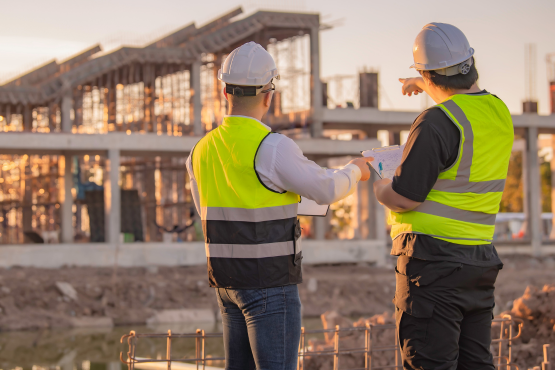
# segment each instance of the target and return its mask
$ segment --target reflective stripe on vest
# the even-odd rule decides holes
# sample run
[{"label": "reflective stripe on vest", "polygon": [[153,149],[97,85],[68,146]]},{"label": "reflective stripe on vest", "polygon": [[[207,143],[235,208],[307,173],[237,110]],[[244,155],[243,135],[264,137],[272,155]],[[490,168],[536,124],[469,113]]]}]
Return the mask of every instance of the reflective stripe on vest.
[{"label": "reflective stripe on vest", "polygon": [[270,133],[260,122],[244,117],[233,116],[225,117],[221,126],[207,134],[195,147],[192,157],[193,169],[199,190],[201,214],[210,282],[210,286],[230,288],[259,288],[294,284],[302,282],[300,264],[301,255],[300,240],[296,240],[296,231],[300,231],[297,219],[298,195],[288,192],[280,193],[267,188],[259,179],[255,169],[256,154],[261,143]]},{"label": "reflective stripe on vest", "polygon": [[436,183],[424,202],[412,211],[404,213],[390,212],[388,221],[392,227],[391,234],[393,239],[403,233],[423,234],[459,244],[486,244],[492,241],[495,228],[495,220],[503,192],[514,136],[510,114],[501,100],[489,94],[479,95],[457,95],[437,106],[444,111],[461,133],[461,142],[459,146],[459,156],[453,165],[441,173]]}]

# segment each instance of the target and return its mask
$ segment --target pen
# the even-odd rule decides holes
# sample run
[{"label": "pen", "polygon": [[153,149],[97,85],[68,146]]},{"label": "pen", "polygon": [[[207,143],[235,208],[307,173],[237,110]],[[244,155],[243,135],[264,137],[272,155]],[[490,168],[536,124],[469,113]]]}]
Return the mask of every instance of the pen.
[{"label": "pen", "polygon": [[379,162],[379,166],[378,164],[380,172],[380,176],[382,176],[383,167],[381,162]]}]

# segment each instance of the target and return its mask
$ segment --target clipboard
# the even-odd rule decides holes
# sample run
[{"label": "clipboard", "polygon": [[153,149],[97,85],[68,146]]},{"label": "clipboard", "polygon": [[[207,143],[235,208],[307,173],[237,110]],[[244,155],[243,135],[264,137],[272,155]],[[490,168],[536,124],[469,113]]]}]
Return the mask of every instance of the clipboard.
[{"label": "clipboard", "polygon": [[307,198],[301,196],[301,200],[298,205],[298,210],[297,214],[301,216],[308,216],[323,217],[327,216],[329,209],[330,205],[319,205],[314,201]]},{"label": "clipboard", "polygon": [[394,145],[378,148],[374,148],[370,150],[362,151],[361,154],[365,157],[374,157],[374,161],[368,164],[381,179],[386,178],[392,179],[398,166],[401,164],[402,156],[405,145]]}]

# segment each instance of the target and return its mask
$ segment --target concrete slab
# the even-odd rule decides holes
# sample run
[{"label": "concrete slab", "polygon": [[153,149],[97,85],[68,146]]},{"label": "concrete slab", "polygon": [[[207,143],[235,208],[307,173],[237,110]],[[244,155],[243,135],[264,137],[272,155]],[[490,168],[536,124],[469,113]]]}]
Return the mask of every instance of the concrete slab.
[{"label": "concrete slab", "polygon": [[[6,245],[0,247],[0,267],[9,268],[15,266],[50,268],[58,268],[64,266],[78,266],[111,267],[115,265],[126,267],[170,266],[185,266],[206,265],[206,259],[204,243],[200,242],[188,243],[127,243],[119,244],[97,243],[39,244]],[[384,241],[370,240],[327,240],[323,241],[309,240],[303,240],[302,246],[304,256],[303,263],[308,264],[375,262],[379,265],[384,263],[387,252]]]}]

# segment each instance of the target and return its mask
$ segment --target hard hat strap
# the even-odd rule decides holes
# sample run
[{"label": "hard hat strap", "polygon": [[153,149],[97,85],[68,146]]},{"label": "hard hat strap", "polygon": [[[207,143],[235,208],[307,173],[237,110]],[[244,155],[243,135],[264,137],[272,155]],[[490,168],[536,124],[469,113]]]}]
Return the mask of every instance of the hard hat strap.
[{"label": "hard hat strap", "polygon": [[226,84],[226,93],[229,94],[240,97],[245,96],[255,96],[261,93],[266,93],[275,90],[275,85],[271,82],[271,87],[263,91],[264,86],[241,86]]},{"label": "hard hat strap", "polygon": [[473,64],[473,57],[472,57],[459,64],[446,68],[434,70],[436,73],[441,75],[448,76],[453,76],[458,74],[462,74],[465,75],[469,73],[470,69],[470,68]]},{"label": "hard hat strap", "polygon": [[241,86],[226,84],[226,93],[229,94],[240,97],[245,96],[256,96],[258,91],[256,90],[262,89],[262,87],[250,86]]}]

